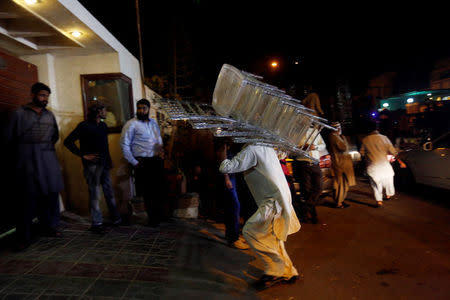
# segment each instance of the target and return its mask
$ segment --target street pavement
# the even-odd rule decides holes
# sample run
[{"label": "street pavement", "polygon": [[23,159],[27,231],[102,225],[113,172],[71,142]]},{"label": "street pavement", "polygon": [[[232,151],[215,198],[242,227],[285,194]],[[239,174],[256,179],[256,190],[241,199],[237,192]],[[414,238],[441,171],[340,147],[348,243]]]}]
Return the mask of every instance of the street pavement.
[{"label": "street pavement", "polygon": [[163,223],[157,228],[145,227],[145,216],[137,216],[131,226],[110,227],[103,236],[88,231],[88,219],[66,214],[62,226],[64,238],[41,238],[24,252],[12,253],[7,239],[2,241],[0,252],[0,299],[287,299],[450,299],[450,210],[446,200],[450,202],[449,192],[423,190],[415,193],[400,193],[398,199],[387,201],[384,208],[376,208],[368,182],[360,178],[357,187],[352,188],[347,201],[351,206],[344,209],[334,209],[328,196],[318,208],[320,224],[302,224],[302,230],[288,238],[286,248],[301,275],[299,280],[291,285],[279,285],[263,291],[253,290],[249,285],[262,274],[262,265],[249,250],[238,250],[228,247],[224,241],[224,225],[207,219],[177,220],[172,223]]}]

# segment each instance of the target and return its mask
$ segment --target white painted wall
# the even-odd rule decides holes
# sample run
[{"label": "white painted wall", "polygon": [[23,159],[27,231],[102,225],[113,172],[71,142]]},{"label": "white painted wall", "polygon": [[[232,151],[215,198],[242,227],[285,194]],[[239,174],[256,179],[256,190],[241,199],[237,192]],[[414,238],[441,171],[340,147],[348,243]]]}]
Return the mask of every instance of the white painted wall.
[{"label": "white painted wall", "polygon": [[[85,74],[118,73],[123,73],[132,79],[133,93],[133,98],[135,102],[142,97],[141,80],[138,61],[128,53],[109,53],[85,56],[53,56],[49,54],[26,56],[20,58],[34,64],[38,67],[38,79],[48,85],[52,90],[49,106],[56,116],[60,132],[60,139],[57,145],[58,157],[63,168],[65,187],[63,194],[66,208],[81,214],[88,214],[88,195],[87,186],[83,178],[81,159],[71,153],[63,146],[62,142],[78,123],[84,119],[83,103],[81,87],[80,75]],[[119,144],[120,134],[116,133],[108,136],[111,155],[115,168],[111,170],[112,178],[118,205],[121,206],[122,211],[126,209],[126,203],[132,197],[130,185],[128,165],[124,159]],[[106,215],[106,207],[102,205]]]}]

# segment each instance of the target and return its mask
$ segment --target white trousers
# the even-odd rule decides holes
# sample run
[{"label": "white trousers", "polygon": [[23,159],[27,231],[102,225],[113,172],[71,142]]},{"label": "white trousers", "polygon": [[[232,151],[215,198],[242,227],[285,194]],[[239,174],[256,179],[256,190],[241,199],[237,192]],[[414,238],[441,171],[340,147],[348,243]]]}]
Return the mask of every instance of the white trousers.
[{"label": "white trousers", "polygon": [[377,201],[382,201],[383,199],[383,189],[385,189],[386,195],[387,196],[391,196],[395,195],[394,178],[393,176],[388,176],[388,177],[376,179],[376,180],[371,177],[370,178],[370,184],[373,190],[376,202]]},{"label": "white trousers", "polygon": [[293,265],[285,249],[284,241],[278,239],[273,230],[273,223],[276,212],[274,208],[273,202],[267,202],[259,207],[255,213],[246,223],[243,229],[243,235],[250,246],[255,252],[259,258],[261,258],[264,264],[264,273],[273,276],[290,278],[298,273],[296,269]]}]

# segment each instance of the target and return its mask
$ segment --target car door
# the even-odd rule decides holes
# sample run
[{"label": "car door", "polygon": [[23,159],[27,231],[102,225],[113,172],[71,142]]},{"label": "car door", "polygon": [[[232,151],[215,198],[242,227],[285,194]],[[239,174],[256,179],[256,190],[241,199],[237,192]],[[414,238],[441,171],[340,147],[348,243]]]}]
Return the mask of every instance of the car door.
[{"label": "car door", "polygon": [[415,151],[410,157],[410,167],[417,182],[424,184],[447,189],[450,189],[450,132],[433,141],[432,146],[432,150],[427,151],[423,150]]}]

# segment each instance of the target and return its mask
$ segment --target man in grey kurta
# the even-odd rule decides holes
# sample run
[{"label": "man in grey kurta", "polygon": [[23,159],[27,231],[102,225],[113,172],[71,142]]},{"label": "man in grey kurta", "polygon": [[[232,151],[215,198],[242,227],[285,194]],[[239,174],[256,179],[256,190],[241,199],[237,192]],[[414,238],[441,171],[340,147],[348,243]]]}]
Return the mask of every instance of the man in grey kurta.
[{"label": "man in grey kurta", "polygon": [[50,92],[50,88],[44,84],[37,82],[31,88],[32,102],[17,109],[13,114],[9,123],[6,135],[7,145],[13,149],[15,166],[14,177],[16,194],[16,217],[18,250],[24,250],[31,243],[31,226],[33,217],[37,216],[39,220],[40,231],[43,235],[60,237],[61,233],[56,228],[59,222],[59,193],[63,188],[63,182],[59,163],[56,154],[54,145],[60,137],[54,114],[46,109]]}]

